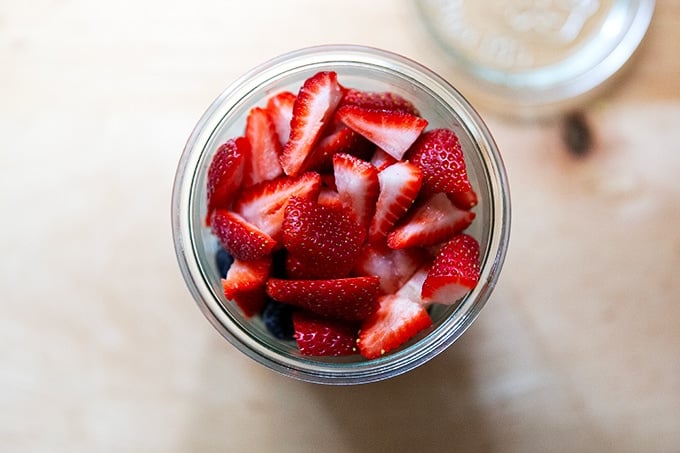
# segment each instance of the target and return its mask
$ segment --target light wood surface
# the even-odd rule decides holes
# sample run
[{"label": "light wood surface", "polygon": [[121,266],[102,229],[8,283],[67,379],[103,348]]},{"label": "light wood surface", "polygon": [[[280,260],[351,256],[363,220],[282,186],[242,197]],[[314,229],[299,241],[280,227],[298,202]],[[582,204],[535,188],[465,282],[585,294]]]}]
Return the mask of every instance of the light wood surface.
[{"label": "light wood surface", "polygon": [[652,26],[637,58],[618,84],[586,110],[595,133],[596,147],[585,159],[575,159],[563,149],[557,122],[518,122],[481,110],[502,149],[512,187],[513,217],[511,245],[499,286],[475,325],[448,351],[412,373],[381,383],[347,388],[316,386],[279,376],[238,353],[210,327],[187,292],[175,261],[170,230],[170,195],[175,166],[188,135],[205,108],[224,87],[249,68],[284,51],[320,43],[357,43],[386,48],[416,59],[445,76],[453,77],[449,66],[421,28],[408,1],[203,1],[199,2],[40,0],[0,3],[0,232],[0,446],[2,451],[126,452],[301,451],[680,452],[680,199],[680,2],[659,0]]}]

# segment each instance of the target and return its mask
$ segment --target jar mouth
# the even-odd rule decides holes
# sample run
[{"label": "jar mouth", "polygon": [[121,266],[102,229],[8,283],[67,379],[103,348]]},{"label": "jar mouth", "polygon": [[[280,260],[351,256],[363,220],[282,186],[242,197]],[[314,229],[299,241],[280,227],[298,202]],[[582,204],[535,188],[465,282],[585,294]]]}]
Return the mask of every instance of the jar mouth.
[{"label": "jar mouth", "polygon": [[[437,355],[458,339],[476,318],[492,292],[504,261],[510,232],[510,201],[508,183],[500,153],[486,125],[462,95],[446,81],[422,65],[392,52],[364,46],[348,45],[323,45],[289,52],[256,67],[230,85],[209,107],[198,122],[186,143],[178,165],[173,188],[171,212],[173,237],[178,263],[189,290],[209,322],[234,346],[249,357],[274,370],[291,377],[310,382],[344,385],[377,381],[409,371]],[[470,177],[481,199],[476,212],[479,225],[470,233],[480,241],[481,271],[479,284],[455,306],[435,306],[432,313],[433,327],[397,351],[373,360],[351,356],[347,358],[320,358],[300,355],[295,347],[270,337],[259,320],[247,319],[224,297],[212,257],[217,243],[202,222],[205,216],[205,180],[210,159],[219,144],[242,133],[247,112],[270,94],[287,89],[295,92],[306,78],[321,70],[335,70],[341,83],[375,91],[393,90],[412,101],[431,122],[431,127],[449,127],[456,131],[463,146]]]}]

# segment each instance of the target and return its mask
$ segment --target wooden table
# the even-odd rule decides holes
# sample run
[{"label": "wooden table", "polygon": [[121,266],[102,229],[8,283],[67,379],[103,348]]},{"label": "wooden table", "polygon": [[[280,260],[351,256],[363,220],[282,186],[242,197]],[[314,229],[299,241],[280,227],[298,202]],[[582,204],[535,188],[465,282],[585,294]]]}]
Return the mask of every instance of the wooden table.
[{"label": "wooden table", "polygon": [[207,105],[227,84],[254,65],[287,50],[319,43],[360,43],[389,49],[417,59],[448,78],[451,68],[420,27],[408,1],[298,1],[106,2],[36,0],[32,2],[4,2],[0,7],[0,195],[2,226],[0,238],[0,443],[3,451],[164,451],[327,451],[680,452],[680,135],[680,2],[659,0],[653,23],[636,61],[613,89],[585,110],[594,132],[595,148],[579,160],[563,149],[558,121],[518,122],[481,109],[504,154],[512,189],[513,229],[509,253],[498,289],[474,326],[448,351],[412,373],[381,383],[347,388],[316,386],[281,377],[238,353],[208,325],[186,290],[174,258],[169,219],[170,195],[175,166],[187,136]]}]

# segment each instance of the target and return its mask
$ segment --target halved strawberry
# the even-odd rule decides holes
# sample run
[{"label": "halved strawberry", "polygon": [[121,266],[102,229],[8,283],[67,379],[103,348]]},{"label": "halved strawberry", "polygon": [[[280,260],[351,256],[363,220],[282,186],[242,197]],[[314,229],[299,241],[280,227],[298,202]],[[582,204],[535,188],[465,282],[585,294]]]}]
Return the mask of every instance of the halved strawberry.
[{"label": "halved strawberry", "polygon": [[379,172],[380,193],[377,201],[375,214],[371,222],[369,233],[369,240],[374,241],[386,236],[395,224],[408,210],[418,195],[422,182],[422,176],[419,168],[408,162],[402,161],[394,164]]},{"label": "halved strawberry", "polygon": [[466,234],[460,234],[451,239],[441,250],[435,259],[422,288],[422,298],[442,304],[453,304],[476,286],[480,276],[479,252],[479,244],[474,238]]},{"label": "halved strawberry", "polygon": [[291,197],[317,199],[321,183],[319,174],[310,172],[295,177],[283,176],[273,180],[260,183],[244,190],[234,202],[233,210],[237,213],[269,235],[275,240],[279,240],[286,206]]},{"label": "halved strawberry", "polygon": [[378,171],[381,171],[387,167],[399,161],[393,157],[389,154],[377,147],[374,153],[371,158],[370,162],[375,166]]},{"label": "halved strawberry", "polygon": [[353,105],[365,108],[384,110],[393,110],[405,112],[419,117],[419,112],[411,102],[393,92],[371,92],[358,90],[350,88],[346,88],[340,105]]},{"label": "halved strawberry", "polygon": [[454,205],[444,193],[436,193],[419,202],[387,237],[387,243],[391,248],[398,249],[417,246],[430,246],[448,240],[454,235],[461,232],[471,224],[475,217],[475,213],[460,209]]},{"label": "halved strawberry", "polygon": [[250,145],[251,151],[248,159],[245,160],[245,169],[243,179],[243,185],[247,187],[260,182],[276,178],[283,173],[282,169],[279,162],[279,157],[282,151],[282,146],[279,141],[274,123],[265,109],[255,107],[250,112],[247,118],[246,127],[246,137]]},{"label": "halved strawberry", "polygon": [[420,135],[428,123],[425,119],[405,112],[373,109],[368,109],[352,105],[346,105],[339,108],[336,113],[336,118],[378,146],[396,159],[401,160],[404,154]]},{"label": "halved strawberry", "polygon": [[269,235],[247,221],[239,215],[230,211],[221,209],[215,211],[211,221],[211,228],[213,233],[218,239],[222,245],[234,258],[245,261],[252,261],[260,259],[270,254],[276,245],[276,243]]},{"label": "halved strawberry", "polygon": [[478,198],[476,192],[472,188],[466,192],[459,192],[447,194],[452,203],[461,209],[469,210],[478,204]]},{"label": "halved strawberry", "polygon": [[317,316],[301,311],[293,313],[294,336],[301,354],[312,356],[339,356],[355,354],[356,350],[357,327],[352,324]]},{"label": "halved strawberry", "polygon": [[266,290],[268,295],[275,300],[300,307],[322,316],[349,321],[361,321],[374,313],[377,308],[377,300],[379,288],[379,278],[374,276],[360,277],[322,280],[293,280],[272,278],[268,280]]},{"label": "halved strawberry", "polygon": [[290,125],[290,136],[281,155],[281,164],[286,174],[295,175],[299,173],[304,161],[312,149],[317,143],[325,127],[329,124],[332,117],[342,96],[342,91],[337,81],[337,76],[335,72],[319,72],[305,81],[294,102],[293,113]]},{"label": "halved strawberry", "polygon": [[395,250],[390,248],[381,241],[365,245],[355,267],[353,273],[357,275],[373,275],[379,277],[380,281],[380,288],[383,294],[388,294],[395,293],[409,279],[422,263],[426,260],[427,256],[423,250],[415,248]]},{"label": "halved strawberry", "polygon": [[220,146],[213,157],[208,169],[207,180],[207,207],[206,224],[210,226],[210,221],[213,211],[218,208],[229,208],[234,196],[241,185],[243,177],[244,163],[246,158],[250,153],[250,146],[248,141],[244,136],[229,140]]},{"label": "halved strawberry", "polygon": [[320,205],[340,207],[345,205],[341,199],[339,193],[335,190],[326,187],[322,187],[317,200]]},{"label": "halved strawberry", "polygon": [[337,206],[324,206],[315,201],[293,197],[286,206],[282,232],[283,245],[305,266],[306,270],[312,274],[312,278],[341,278],[347,276],[354,265],[359,254],[365,238],[365,230],[352,220],[346,208]]},{"label": "halved strawberry", "polygon": [[378,310],[371,316],[362,322],[358,337],[358,345],[360,353],[366,358],[371,359],[377,358],[397,348],[423,330],[428,328],[432,323],[431,319],[423,306],[407,298],[395,294],[391,294],[380,297]]},{"label": "halved strawberry", "polygon": [[333,155],[337,153],[349,153],[355,148],[361,146],[361,142],[366,140],[361,136],[348,127],[342,126],[339,129],[320,139],[318,143],[310,152],[301,167],[299,171],[306,171],[313,170],[322,172],[330,169],[332,165],[331,160]]},{"label": "halved strawberry", "polygon": [[222,281],[223,290],[226,297],[230,300],[234,301],[241,309],[246,317],[250,317],[260,312],[264,305],[266,298],[266,282],[269,276],[271,265],[271,257],[266,257],[259,260],[253,261],[247,261],[235,260],[228,271],[226,276]]},{"label": "halved strawberry", "polygon": [[431,302],[430,300],[422,300],[422,287],[430,268],[431,264],[428,262],[419,267],[394,294],[408,299],[424,306],[428,306]]},{"label": "halved strawberry", "polygon": [[293,107],[296,96],[294,93],[287,91],[283,91],[278,93],[267,100],[266,109],[275,126],[280,143],[282,147],[285,145],[289,138],[290,132],[290,125],[293,113]]},{"label": "halved strawberry", "polygon": [[472,188],[468,179],[464,157],[459,140],[455,133],[448,129],[434,129],[423,134],[413,145],[407,156],[411,162],[419,167],[423,173],[423,186],[431,192],[441,192],[452,194],[469,192]]},{"label": "halved strawberry", "polygon": [[376,202],[378,198],[380,187],[377,169],[371,164],[348,154],[337,154],[332,157],[336,189],[341,199],[355,216],[357,222],[367,229],[374,214]]}]

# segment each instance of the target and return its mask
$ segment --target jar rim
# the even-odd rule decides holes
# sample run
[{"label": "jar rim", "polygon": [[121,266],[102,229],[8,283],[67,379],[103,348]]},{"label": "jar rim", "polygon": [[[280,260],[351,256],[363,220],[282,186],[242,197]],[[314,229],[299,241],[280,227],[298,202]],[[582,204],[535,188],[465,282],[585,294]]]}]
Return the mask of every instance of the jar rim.
[{"label": "jar rim", "polygon": [[[359,45],[321,45],[296,50],[281,55],[253,68],[227,87],[212,103],[198,122],[186,143],[179,162],[173,187],[171,213],[175,251],[182,274],[190,291],[206,318],[228,341],[248,356],[271,369],[300,380],[318,383],[343,385],[372,382],[395,376],[415,368],[440,353],[460,337],[476,318],[492,292],[505,258],[510,230],[510,203],[508,182],[500,153],[487,127],[474,109],[457,90],[445,80],[421,64],[390,51]],[[468,308],[456,316],[450,316],[425,337],[411,345],[378,359],[347,363],[335,363],[282,355],[249,333],[239,320],[230,314],[210,286],[205,270],[201,268],[194,229],[198,227],[191,213],[196,209],[192,195],[197,189],[199,163],[210,151],[206,146],[224,119],[241,102],[273,77],[292,71],[309,70],[328,65],[351,67],[378,68],[400,76],[415,84],[426,86],[445,101],[451,104],[476,142],[481,143],[483,152],[481,156],[491,184],[491,222],[489,242],[486,246],[487,254],[482,264],[480,283],[460,303]]]}]

